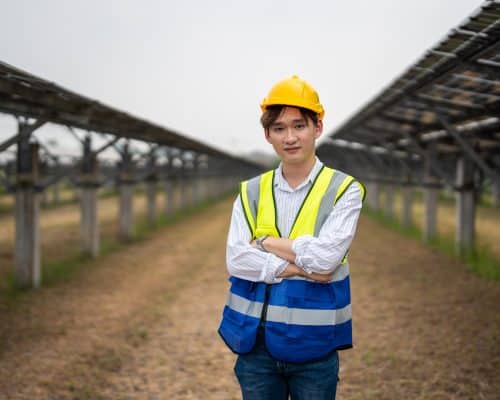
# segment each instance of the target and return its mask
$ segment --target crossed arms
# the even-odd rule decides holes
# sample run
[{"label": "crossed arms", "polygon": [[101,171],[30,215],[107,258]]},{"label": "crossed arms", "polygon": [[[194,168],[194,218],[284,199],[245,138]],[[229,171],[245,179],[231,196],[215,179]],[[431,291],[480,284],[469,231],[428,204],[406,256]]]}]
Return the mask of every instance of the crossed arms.
[{"label": "crossed arms", "polygon": [[[266,251],[275,255],[276,256],[288,261],[283,271],[277,275],[277,278],[289,278],[295,276],[301,276],[320,282],[329,282],[332,278],[333,272],[326,273],[310,272],[309,273],[295,264],[296,255],[292,248],[293,244],[293,240],[284,238],[267,237],[263,245]],[[252,247],[256,248],[255,240],[252,240],[251,245]]]},{"label": "crossed arms", "polygon": [[331,281],[331,276],[344,257],[353,239],[361,207],[361,192],[358,185],[352,185],[339,200],[323,225],[317,238],[307,234],[294,240],[283,238],[268,237],[264,242],[266,253],[256,248],[247,225],[239,199],[234,203],[226,251],[226,257],[228,272],[233,276],[252,281],[263,281],[267,283],[278,283],[284,278],[289,278],[293,276],[303,276],[321,282]]}]

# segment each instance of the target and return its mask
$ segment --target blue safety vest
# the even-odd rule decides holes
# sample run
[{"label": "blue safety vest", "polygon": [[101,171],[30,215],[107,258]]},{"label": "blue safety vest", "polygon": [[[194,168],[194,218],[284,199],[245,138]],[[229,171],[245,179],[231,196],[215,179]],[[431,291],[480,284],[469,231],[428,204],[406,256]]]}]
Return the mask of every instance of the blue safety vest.
[{"label": "blue safety vest", "polygon": [[[285,279],[276,284],[267,284],[263,282],[254,282],[230,276],[231,285],[219,330],[220,335],[233,352],[243,354],[250,352],[255,344],[259,326],[263,327],[266,347],[270,354],[276,359],[288,362],[303,362],[321,358],[336,350],[352,347],[352,320],[350,291],[349,268],[346,255],[341,264],[336,268],[331,283],[319,283],[300,277]],[[292,239],[307,234],[318,236],[320,229],[337,201],[352,183],[358,183],[364,196],[365,190],[363,185],[341,171],[323,167],[316,178],[299,210],[289,236]],[[277,237],[281,236],[276,224],[276,210],[273,191],[274,171],[269,171],[241,184],[240,198],[246,219],[253,238],[266,234]]]}]

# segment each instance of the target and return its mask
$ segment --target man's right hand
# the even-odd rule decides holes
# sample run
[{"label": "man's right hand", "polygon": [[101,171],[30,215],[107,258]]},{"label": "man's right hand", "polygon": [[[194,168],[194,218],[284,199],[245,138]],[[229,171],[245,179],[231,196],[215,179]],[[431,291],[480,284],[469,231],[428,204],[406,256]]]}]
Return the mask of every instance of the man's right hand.
[{"label": "man's right hand", "polygon": [[281,274],[276,277],[281,278],[289,278],[295,276],[301,276],[315,281],[321,283],[327,283],[331,281],[334,273],[328,274],[320,274],[314,272],[310,274],[306,273],[303,269],[294,264],[290,263],[281,273]]}]

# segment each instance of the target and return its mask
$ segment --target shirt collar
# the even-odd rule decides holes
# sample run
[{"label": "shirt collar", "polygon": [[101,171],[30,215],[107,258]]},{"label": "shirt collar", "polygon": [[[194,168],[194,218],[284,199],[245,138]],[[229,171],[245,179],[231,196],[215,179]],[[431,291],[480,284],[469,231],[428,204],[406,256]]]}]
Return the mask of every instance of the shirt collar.
[{"label": "shirt collar", "polygon": [[323,163],[315,156],[315,163],[309,174],[305,180],[294,189],[291,188],[288,183],[283,176],[282,171],[283,167],[281,161],[278,167],[275,171],[275,177],[274,186],[282,190],[293,192],[299,190],[310,183],[314,182],[315,179],[318,174],[323,166]]}]

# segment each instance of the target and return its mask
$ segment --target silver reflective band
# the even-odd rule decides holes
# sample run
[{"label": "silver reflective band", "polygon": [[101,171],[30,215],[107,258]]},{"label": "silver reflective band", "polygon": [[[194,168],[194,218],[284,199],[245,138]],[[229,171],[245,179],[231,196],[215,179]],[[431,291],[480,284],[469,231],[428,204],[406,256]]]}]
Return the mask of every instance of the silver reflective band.
[{"label": "silver reflective band", "polygon": [[[348,276],[349,276],[349,267],[348,263],[343,263],[345,264],[340,264],[336,269],[330,282],[334,282],[343,280],[344,279]],[[296,280],[307,280],[305,281],[315,282],[314,280],[310,279],[300,276],[292,276],[294,277],[287,278],[285,279]]]},{"label": "silver reflective band", "polygon": [[229,291],[228,299],[227,297],[226,305],[233,310],[246,315],[256,318],[260,318],[262,313],[263,303],[258,302],[254,302],[233,293]]},{"label": "silver reflective band", "polygon": [[352,317],[351,305],[349,304],[343,308],[335,310],[301,309],[303,308],[291,308],[280,306],[269,305],[267,312],[266,321],[283,323],[287,324],[302,325],[317,326],[334,325],[349,321]]}]

